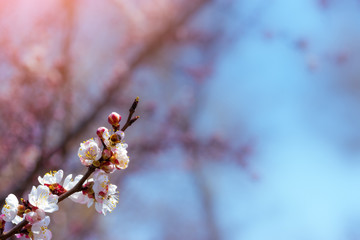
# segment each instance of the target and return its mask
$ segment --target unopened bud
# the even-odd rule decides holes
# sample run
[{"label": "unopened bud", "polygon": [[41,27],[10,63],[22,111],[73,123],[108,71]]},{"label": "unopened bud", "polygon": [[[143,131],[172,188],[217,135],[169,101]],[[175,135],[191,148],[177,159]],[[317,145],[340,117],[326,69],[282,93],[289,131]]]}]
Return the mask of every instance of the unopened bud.
[{"label": "unopened bud", "polygon": [[112,156],[112,152],[110,150],[106,149],[105,148],[102,154],[102,158],[106,160],[107,159],[111,157]]},{"label": "unopened bud", "polygon": [[120,162],[115,158],[117,157],[113,156],[110,158],[110,162],[116,165]]},{"label": "unopened bud", "polygon": [[107,161],[106,161],[102,163],[100,167],[100,169],[107,173],[111,173],[115,171],[115,167],[111,162]]},{"label": "unopened bud", "polygon": [[100,139],[103,139],[103,134],[107,129],[104,127],[99,127],[97,130],[96,134],[98,135]]},{"label": "unopened bud", "polygon": [[139,101],[139,97],[136,97],[136,98],[133,103],[130,109],[130,111],[135,111],[135,110],[137,106]]},{"label": "unopened bud", "polygon": [[112,112],[108,117],[108,121],[111,125],[115,127],[119,127],[119,123],[121,120],[121,115],[115,112]]}]

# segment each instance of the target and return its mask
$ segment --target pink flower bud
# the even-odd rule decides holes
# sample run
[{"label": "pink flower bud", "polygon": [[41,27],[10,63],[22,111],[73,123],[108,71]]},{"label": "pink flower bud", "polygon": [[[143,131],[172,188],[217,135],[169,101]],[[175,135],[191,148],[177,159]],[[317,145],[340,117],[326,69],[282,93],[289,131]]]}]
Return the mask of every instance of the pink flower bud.
[{"label": "pink flower bud", "polygon": [[35,223],[45,218],[45,211],[41,209],[37,209],[34,211],[30,212],[26,214],[25,219],[31,224]]},{"label": "pink flower bud", "polygon": [[97,130],[96,134],[98,135],[101,140],[103,138],[103,134],[107,129],[104,127],[99,127]]},{"label": "pink flower bud", "polygon": [[39,220],[46,218],[45,217],[45,211],[41,209],[37,209],[36,212],[38,219]]},{"label": "pink flower bud", "polygon": [[111,157],[112,156],[112,152],[110,150],[106,149],[105,148],[102,154],[103,159],[105,159],[105,160]]},{"label": "pink flower bud", "polygon": [[110,158],[110,162],[116,165],[120,163],[119,162],[116,158],[117,157],[113,156]]},{"label": "pink flower bud", "polygon": [[119,126],[119,122],[121,121],[121,118],[120,114],[116,113],[117,112],[112,112],[108,117],[108,121],[112,126],[117,127]]},{"label": "pink flower bud", "polygon": [[100,169],[107,173],[111,173],[115,171],[115,167],[111,162],[105,161],[100,167]]},{"label": "pink flower bud", "polygon": [[31,224],[35,223],[37,220],[37,216],[35,212],[31,212],[25,215],[26,222],[27,221]]}]

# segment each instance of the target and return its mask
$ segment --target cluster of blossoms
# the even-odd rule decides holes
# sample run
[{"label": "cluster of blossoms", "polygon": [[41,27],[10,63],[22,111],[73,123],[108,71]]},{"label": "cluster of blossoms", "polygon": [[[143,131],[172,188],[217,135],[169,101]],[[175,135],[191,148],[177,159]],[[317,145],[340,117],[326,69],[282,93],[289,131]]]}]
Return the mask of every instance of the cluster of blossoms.
[{"label": "cluster of blossoms", "polygon": [[[17,231],[17,236],[25,236],[32,239],[52,239],[51,231],[47,227],[50,222],[50,217],[45,214],[59,210],[58,202],[67,197],[73,201],[81,204],[85,204],[89,207],[95,205],[96,211],[105,215],[116,207],[118,200],[117,186],[109,182],[109,175],[115,171],[127,168],[129,162],[129,158],[127,154],[127,144],[123,143],[124,136],[124,132],[120,130],[120,124],[121,116],[114,112],[109,115],[108,120],[113,128],[110,132],[106,127],[98,127],[96,139],[89,139],[80,144],[78,155],[82,164],[88,167],[88,176],[79,175],[73,178],[72,174],[68,175],[62,182],[64,174],[62,170],[47,173],[42,177],[38,176],[39,186],[33,186],[27,200],[21,199],[20,202],[14,194],[9,194],[5,201],[0,217],[0,233],[4,231],[5,222],[11,222],[15,224],[24,223],[23,227]],[[131,116],[135,109],[138,101],[138,97],[130,110],[130,115],[123,129],[124,130],[134,122],[138,117],[131,119]],[[87,178],[92,172],[94,177],[87,179]]]},{"label": "cluster of blossoms", "polygon": [[[37,187],[33,186],[27,200],[21,199],[20,203],[16,196],[13,194],[9,194],[5,201],[5,205],[2,209],[2,213],[0,217],[3,228],[5,222],[10,222],[17,224],[25,219],[28,222],[18,234],[19,237],[24,235],[32,239],[51,239],[51,232],[47,227],[50,222],[50,217],[45,215],[47,213],[51,213],[58,210],[58,200],[60,193],[56,189],[53,193],[51,185],[55,185],[57,180],[62,178],[63,174],[62,170],[55,173],[47,173],[43,178],[39,177],[39,181],[41,185]],[[66,178],[67,182],[64,182],[63,186],[59,185],[59,188],[63,189],[62,192],[65,192],[71,185],[69,182],[69,178]]]}]

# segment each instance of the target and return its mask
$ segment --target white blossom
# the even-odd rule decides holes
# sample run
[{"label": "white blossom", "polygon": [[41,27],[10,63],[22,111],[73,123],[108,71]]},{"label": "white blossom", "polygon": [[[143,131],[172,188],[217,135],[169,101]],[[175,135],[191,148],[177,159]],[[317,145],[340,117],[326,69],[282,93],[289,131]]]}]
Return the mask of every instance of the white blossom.
[{"label": "white blossom", "polygon": [[90,166],[93,162],[93,161],[98,160],[101,158],[102,154],[101,144],[98,142],[98,138],[96,142],[94,139],[90,139],[80,144],[80,147],[78,151],[78,155],[82,164],[86,166]]},{"label": "white blossom", "polygon": [[97,170],[94,174],[94,183],[93,188],[95,199],[95,208],[98,212],[104,214],[105,216],[107,212],[111,212],[115,209],[117,202],[118,204],[117,186],[113,184],[111,184],[108,178],[108,176],[105,172],[101,170]]},{"label": "white blossom", "polygon": [[[99,130],[99,135],[103,141],[107,149],[111,150],[112,154],[110,158],[111,163],[114,164],[115,168],[119,169],[123,169],[127,168],[129,161],[129,157],[127,156],[127,152],[126,147],[127,149],[128,145],[122,141],[124,139],[125,135],[123,131],[117,131],[113,134],[110,134],[109,130],[105,127],[101,127],[101,131]],[[112,172],[110,169],[108,172]]]},{"label": "white blossom", "polygon": [[76,179],[72,179],[72,174],[69,174],[65,179],[63,185],[63,186],[66,190],[70,190],[71,189],[80,181],[83,176],[84,175],[79,175],[74,178]]},{"label": "white blossom", "polygon": [[[38,179],[40,183],[41,184],[46,186],[50,189],[53,194],[60,195],[71,189],[79,182],[83,175],[79,175],[74,178],[76,179],[72,179],[72,174],[70,174],[64,179],[64,183],[62,183],[63,174],[63,170],[58,170],[60,171],[55,171],[48,173],[46,173],[42,179],[39,175]],[[74,198],[78,193],[78,192],[71,195],[70,198]]]},{"label": "white blossom", "polygon": [[55,184],[59,184],[61,181],[63,177],[63,170],[58,170],[60,171],[56,171],[50,172],[45,174],[43,178],[42,179],[39,175],[38,180],[41,185],[50,184],[48,185]]},{"label": "white blossom", "polygon": [[112,212],[115,208],[118,202],[118,197],[116,189],[117,189],[117,186],[113,184],[109,184],[108,191],[105,196],[98,197],[98,201],[97,199],[95,203],[95,208],[97,211],[98,212],[104,214],[105,216],[107,212]]},{"label": "white blossom", "polygon": [[12,221],[16,216],[18,212],[19,201],[18,201],[17,197],[13,194],[9,194],[5,200],[5,204],[2,209],[2,214],[4,214],[4,218],[3,219],[7,222]]},{"label": "white blossom", "polygon": [[95,171],[93,177],[94,181],[93,190],[94,190],[95,198],[97,201],[97,196],[101,194],[103,193],[101,192],[107,192],[108,184],[109,186],[110,182],[108,176],[104,171],[98,169],[96,170]]},{"label": "white blossom", "polygon": [[51,217],[47,216],[43,219],[33,224],[31,228],[31,231],[33,235],[33,239],[36,240],[47,240],[52,238],[52,234],[50,230],[46,227],[49,225],[50,221],[50,218]]},{"label": "white blossom", "polygon": [[112,161],[117,169],[126,169],[128,165],[129,161],[129,157],[127,156],[127,152],[126,147],[127,149],[128,145],[124,143],[119,143],[118,145],[117,143],[113,151],[113,157],[116,159],[112,160]]},{"label": "white blossom", "polygon": [[51,213],[58,210],[58,204],[57,206],[58,200],[58,196],[56,195],[51,194],[51,193],[48,187],[40,185],[36,188],[37,187],[33,186],[30,194],[29,195],[29,203],[45,211],[46,212]]}]

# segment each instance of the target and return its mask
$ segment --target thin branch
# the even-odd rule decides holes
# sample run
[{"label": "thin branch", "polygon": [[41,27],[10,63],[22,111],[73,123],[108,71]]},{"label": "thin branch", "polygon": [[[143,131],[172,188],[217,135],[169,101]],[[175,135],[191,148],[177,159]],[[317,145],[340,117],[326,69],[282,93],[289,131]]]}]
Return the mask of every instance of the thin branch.
[{"label": "thin branch", "polygon": [[[95,170],[96,169],[94,166],[90,166],[85,174],[75,186],[70,190],[63,194],[58,198],[58,202],[60,202],[72,195],[73,193],[81,191],[82,186],[83,184],[87,179]],[[24,220],[22,221],[7,232],[6,232],[1,235],[0,234],[0,239],[6,239],[19,232],[22,228],[28,224],[28,221]]]},{"label": "thin branch", "polygon": [[134,101],[132,105],[129,110],[129,114],[127,120],[125,124],[121,130],[121,131],[125,132],[124,131],[139,118],[139,116],[136,116],[136,117],[132,119],[132,116],[134,113],[139,101],[139,97],[137,97]]},{"label": "thin branch", "polygon": [[11,231],[6,232],[0,236],[0,239],[6,239],[10,237],[19,232],[22,228],[23,227],[27,225],[28,223],[28,221],[24,220],[22,221],[10,230]]},{"label": "thin branch", "polygon": [[82,187],[84,183],[90,175],[94,172],[96,168],[92,165],[88,168],[88,169],[84,176],[81,179],[72,189],[61,195],[60,196],[58,199],[58,202],[60,202],[62,201],[76,192],[81,191]]}]

